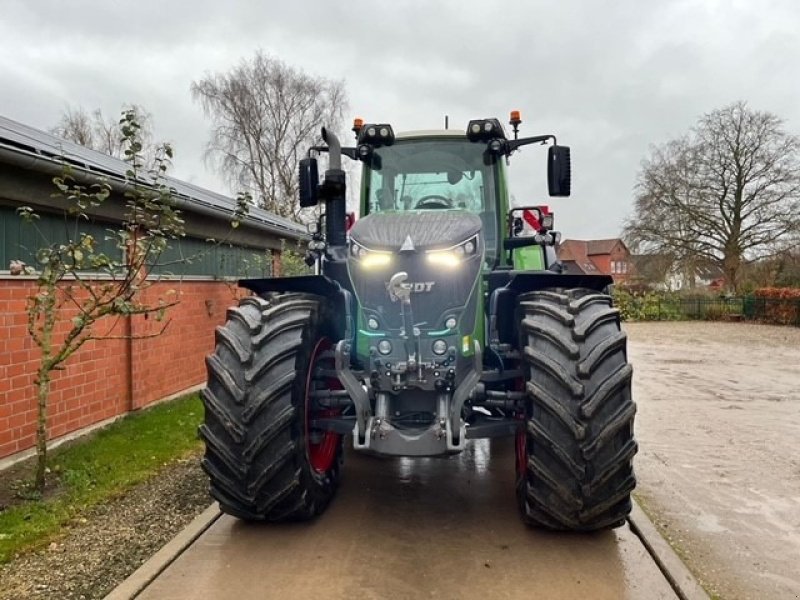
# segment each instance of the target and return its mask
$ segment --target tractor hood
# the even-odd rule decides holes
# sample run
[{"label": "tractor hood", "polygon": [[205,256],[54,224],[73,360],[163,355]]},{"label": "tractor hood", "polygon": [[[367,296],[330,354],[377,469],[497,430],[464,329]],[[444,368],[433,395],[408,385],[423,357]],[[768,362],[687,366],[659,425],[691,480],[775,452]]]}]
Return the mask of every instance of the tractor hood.
[{"label": "tractor hood", "polygon": [[481,230],[482,221],[477,215],[463,210],[422,210],[416,211],[381,213],[373,213],[357,221],[350,231],[351,238],[369,249],[395,251],[410,249],[407,240],[411,240],[412,248],[417,251],[452,246],[464,241]]},{"label": "tractor hood", "polygon": [[[403,273],[407,285],[411,286],[414,325],[423,331],[442,331],[448,318],[455,318],[459,323],[459,330],[469,334],[473,331],[476,313],[477,283],[483,261],[484,247],[480,217],[467,211],[442,209],[371,214],[358,221],[350,230],[351,241],[348,259],[348,268],[353,288],[363,313],[362,324],[371,318],[378,323],[377,331],[395,334],[402,330],[403,320],[400,304],[390,296],[389,283],[394,274]],[[452,257],[443,264],[430,259],[430,255],[445,253]],[[451,249],[468,243],[471,249],[460,252]]]}]

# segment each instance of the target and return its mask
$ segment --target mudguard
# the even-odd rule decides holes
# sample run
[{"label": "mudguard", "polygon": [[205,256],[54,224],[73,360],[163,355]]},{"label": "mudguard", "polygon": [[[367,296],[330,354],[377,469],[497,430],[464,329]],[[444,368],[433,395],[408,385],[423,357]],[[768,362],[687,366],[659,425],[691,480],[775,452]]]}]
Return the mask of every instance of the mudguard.
[{"label": "mudguard", "polygon": [[333,308],[333,313],[342,316],[336,324],[336,331],[340,338],[352,343],[353,339],[352,317],[353,301],[352,294],[333,280],[323,275],[302,276],[252,279],[242,279],[237,282],[239,286],[249,290],[261,297],[271,293],[292,292],[314,294],[326,298]]},{"label": "mudguard", "polygon": [[609,293],[614,279],[608,275],[582,275],[564,274],[548,271],[528,272],[509,270],[497,270],[486,275],[489,298],[488,312],[489,324],[488,340],[490,344],[505,343],[516,345],[518,332],[516,310],[516,302],[519,294],[540,290],[556,288],[566,289],[579,288],[589,289],[602,293]]}]

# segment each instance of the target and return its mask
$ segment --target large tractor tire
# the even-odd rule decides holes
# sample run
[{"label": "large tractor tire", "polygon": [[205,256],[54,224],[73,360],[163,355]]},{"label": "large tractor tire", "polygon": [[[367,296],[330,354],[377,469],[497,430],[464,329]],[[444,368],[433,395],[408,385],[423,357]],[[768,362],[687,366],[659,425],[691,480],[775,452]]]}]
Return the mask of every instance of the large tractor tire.
[{"label": "large tractor tire", "polygon": [[555,530],[590,531],[615,527],[623,524],[631,509],[630,493],[635,488],[632,461],[637,449],[632,428],[636,409],[631,392],[632,368],[627,362],[625,333],[621,331],[619,317],[609,296],[588,290],[534,292],[521,296],[518,303],[522,357],[524,364],[527,404],[524,427],[517,436],[517,496],[523,520],[530,525]]},{"label": "large tractor tire", "polygon": [[313,431],[309,425],[313,416],[331,412],[319,410],[313,402],[313,390],[319,387],[336,388],[338,383],[334,376],[332,350],[335,341],[330,332],[331,318],[322,299],[317,296],[287,293],[275,295],[268,300],[258,297],[245,297],[238,306],[229,310],[226,324],[216,329],[216,351],[207,358],[208,384],[202,394],[206,418],[199,431],[207,447],[202,465],[210,478],[212,494],[224,512],[246,520],[288,521],[309,519],[319,514],[327,507],[338,485],[342,452],[342,436],[331,432]]}]

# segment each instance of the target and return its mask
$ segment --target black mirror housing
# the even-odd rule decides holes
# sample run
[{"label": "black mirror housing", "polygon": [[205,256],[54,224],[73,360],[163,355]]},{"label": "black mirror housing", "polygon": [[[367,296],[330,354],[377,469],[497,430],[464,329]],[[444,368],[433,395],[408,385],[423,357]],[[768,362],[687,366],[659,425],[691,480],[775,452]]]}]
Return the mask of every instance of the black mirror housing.
[{"label": "black mirror housing", "polygon": [[560,146],[554,145],[549,147],[548,152],[548,189],[550,197],[566,197],[570,196],[571,190],[571,171],[570,148],[566,146]]},{"label": "black mirror housing", "polygon": [[299,203],[301,208],[313,207],[317,205],[319,201],[319,180],[317,158],[310,157],[299,160]]}]

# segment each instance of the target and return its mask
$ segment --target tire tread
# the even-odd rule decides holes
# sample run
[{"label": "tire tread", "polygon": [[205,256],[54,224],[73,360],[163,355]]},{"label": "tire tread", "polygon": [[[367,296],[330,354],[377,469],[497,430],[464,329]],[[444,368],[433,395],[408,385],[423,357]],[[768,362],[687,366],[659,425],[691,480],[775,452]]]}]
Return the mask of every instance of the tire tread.
[{"label": "tire tread", "polygon": [[577,289],[528,293],[518,299],[518,316],[529,406],[526,434],[528,454],[526,467],[518,480],[518,498],[523,519],[530,525],[551,529],[589,531],[622,525],[631,509],[630,493],[635,487],[632,460],[638,449],[632,432],[636,406],[631,397],[632,367],[627,363],[626,334],[621,330],[618,313],[608,295]]}]

